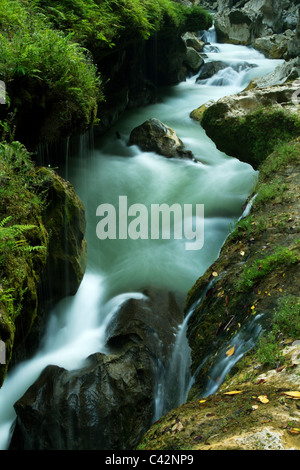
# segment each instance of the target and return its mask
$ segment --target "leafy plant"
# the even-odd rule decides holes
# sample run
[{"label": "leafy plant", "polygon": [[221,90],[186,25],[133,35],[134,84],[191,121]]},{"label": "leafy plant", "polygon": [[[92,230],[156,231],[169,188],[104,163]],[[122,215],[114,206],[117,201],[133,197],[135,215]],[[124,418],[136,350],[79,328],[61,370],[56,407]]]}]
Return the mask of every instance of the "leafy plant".
[{"label": "leafy plant", "polygon": [[299,241],[297,241],[290,247],[277,247],[272,254],[264,258],[258,259],[251,263],[251,265],[246,264],[239,282],[238,288],[242,290],[249,291],[253,286],[257,282],[262,279],[275,269],[282,268],[289,265],[299,262]]},{"label": "leafy plant", "polygon": [[16,251],[23,252],[30,252],[34,251],[45,250],[45,246],[31,246],[24,235],[27,232],[36,228],[36,226],[28,224],[26,225],[20,225],[18,224],[10,226],[6,226],[7,224],[13,217],[9,216],[0,221],[0,265],[6,261],[8,257],[11,253]]},{"label": "leafy plant", "polygon": [[300,334],[300,297],[290,295],[282,299],[280,307],[274,316],[271,331],[263,333],[259,340],[257,350],[257,356],[260,362],[270,365],[272,367],[276,367],[284,362],[284,358],[278,341],[284,337],[291,339],[298,339]]}]

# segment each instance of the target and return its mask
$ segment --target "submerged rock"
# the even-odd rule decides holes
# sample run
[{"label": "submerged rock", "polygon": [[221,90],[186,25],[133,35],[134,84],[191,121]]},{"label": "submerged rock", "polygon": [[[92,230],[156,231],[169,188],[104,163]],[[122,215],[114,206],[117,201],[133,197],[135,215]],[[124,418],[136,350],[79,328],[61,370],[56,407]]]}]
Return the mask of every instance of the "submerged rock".
[{"label": "submerged rock", "polygon": [[130,144],[139,146],[143,152],[155,152],[168,158],[187,158],[192,159],[193,155],[191,151],[185,150],[182,142],[178,137],[175,131],[157,119],[151,118],[133,130],[130,135]]},{"label": "submerged rock", "polygon": [[82,368],[70,372],[58,366],[48,366],[36,381],[15,404],[17,418],[10,448],[16,450],[32,449],[37,450],[122,450],[134,448],[153,421],[157,372],[160,367],[166,366],[174,340],[176,328],[182,322],[184,300],[173,293],[154,290],[146,290],[142,299],[130,299],[121,306],[107,332],[108,341],[107,346],[111,352],[107,355],[96,353],[90,356]]},{"label": "submerged rock", "polygon": [[206,80],[212,77],[216,74],[221,70],[223,70],[229,67],[234,70],[238,72],[243,71],[241,70],[246,70],[257,67],[257,65],[255,64],[251,64],[247,62],[241,62],[236,64],[232,64],[221,61],[213,61],[211,62],[207,62],[201,66],[199,74],[196,80],[197,82],[202,80]]}]

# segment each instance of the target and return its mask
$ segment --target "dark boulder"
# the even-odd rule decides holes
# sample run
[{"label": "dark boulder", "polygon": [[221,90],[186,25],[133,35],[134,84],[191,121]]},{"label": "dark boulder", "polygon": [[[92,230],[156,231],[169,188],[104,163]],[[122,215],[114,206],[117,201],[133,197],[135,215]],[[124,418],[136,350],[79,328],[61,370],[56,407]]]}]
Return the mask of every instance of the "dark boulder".
[{"label": "dark boulder", "polygon": [[158,368],[166,367],[174,341],[177,326],[182,322],[184,299],[172,293],[153,290],[147,291],[142,299],[130,299],[124,303],[116,314],[107,333],[109,354],[96,353],[89,356],[84,366],[77,370],[69,371],[61,367],[50,365],[46,367],[37,380],[14,405],[17,416],[10,446],[10,450],[122,450],[135,448],[142,436],[152,423],[155,409],[155,394]]},{"label": "dark boulder", "polygon": [[130,135],[130,144],[139,146],[142,151],[149,152],[154,152],[159,154],[168,158],[188,158],[192,159],[193,155],[191,151],[185,150],[182,142],[177,136],[175,131],[157,119],[151,118],[133,130]]}]

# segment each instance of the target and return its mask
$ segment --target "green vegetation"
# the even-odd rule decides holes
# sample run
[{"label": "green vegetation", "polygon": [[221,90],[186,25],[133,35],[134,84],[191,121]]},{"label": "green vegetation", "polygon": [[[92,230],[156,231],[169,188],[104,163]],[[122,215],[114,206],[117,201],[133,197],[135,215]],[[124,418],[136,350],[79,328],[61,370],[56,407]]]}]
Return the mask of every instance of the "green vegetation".
[{"label": "green vegetation", "polygon": [[246,263],[237,287],[240,290],[248,291],[253,288],[254,284],[265,277],[271,272],[276,269],[283,269],[292,264],[299,262],[299,250],[300,240],[298,240],[289,247],[284,247],[276,246],[273,253],[264,258],[256,259],[250,264]]},{"label": "green vegetation", "polygon": [[199,7],[188,8],[171,0],[145,0],[141,1],[131,0],[67,0],[60,2],[53,0],[33,0],[36,11],[48,18],[54,27],[74,35],[75,40],[88,46],[91,50],[97,48],[114,47],[122,38],[141,38],[146,39],[154,32],[166,26],[178,27],[184,24],[186,28],[199,30],[211,26],[212,22],[209,14]]},{"label": "green vegetation", "polygon": [[[284,158],[283,153],[288,159],[286,150],[289,142],[300,136],[300,115],[288,113],[280,109],[275,109],[272,107],[259,109],[241,118],[224,118],[227,112],[227,105],[224,103],[218,103],[206,109],[201,120],[201,124],[206,131],[213,139],[218,147],[227,154],[235,156],[251,164],[256,168],[259,168],[263,161],[276,149],[278,150],[278,162]],[[287,147],[282,147],[285,143]]]},{"label": "green vegetation", "polygon": [[283,364],[285,359],[282,353],[282,345],[280,344],[284,338],[290,340],[295,339],[299,339],[300,335],[300,297],[292,296],[290,295],[282,299],[280,307],[275,313],[273,318],[271,331],[265,331],[262,335],[258,343],[256,354],[259,361],[263,364],[272,367],[277,367]]},{"label": "green vegetation", "polygon": [[99,57],[118,45],[123,47],[132,40],[145,39],[163,27],[177,27],[202,29],[211,25],[211,17],[199,7],[188,8],[171,0],[145,0],[141,1],[131,0],[66,0],[62,2],[51,0],[2,0],[0,4],[0,80],[5,81],[7,94],[7,105],[0,106],[0,120],[6,120],[9,113],[14,113],[17,129],[24,128],[20,138],[24,142],[23,135],[37,133],[36,142],[55,141],[62,137],[85,132],[95,120],[98,106],[104,99],[101,76],[95,64],[95,56]]},{"label": "green vegetation", "polygon": [[41,222],[41,215],[45,205],[42,188],[43,184],[42,178],[32,162],[30,155],[24,147],[17,141],[10,144],[4,143],[0,144],[0,274],[0,303],[6,307],[10,319],[15,319],[21,307],[21,302],[24,294],[27,289],[25,286],[28,273],[26,266],[30,264],[34,270],[39,268],[45,261],[47,255],[46,250],[48,239]]},{"label": "green vegetation", "polygon": [[8,106],[2,105],[0,111],[3,121],[9,112],[15,112],[16,121],[21,127],[28,118],[34,123],[45,120],[48,114],[53,113],[52,123],[48,123],[50,129],[46,131],[53,134],[53,139],[57,138],[58,132],[57,128],[62,129],[65,135],[72,133],[72,128],[83,130],[89,126],[95,117],[97,109],[97,103],[103,98],[100,89],[100,80],[90,54],[62,33],[51,29],[47,20],[40,15],[36,14],[34,8],[26,2],[3,0],[0,5],[0,58],[1,68],[0,77],[6,84]]}]

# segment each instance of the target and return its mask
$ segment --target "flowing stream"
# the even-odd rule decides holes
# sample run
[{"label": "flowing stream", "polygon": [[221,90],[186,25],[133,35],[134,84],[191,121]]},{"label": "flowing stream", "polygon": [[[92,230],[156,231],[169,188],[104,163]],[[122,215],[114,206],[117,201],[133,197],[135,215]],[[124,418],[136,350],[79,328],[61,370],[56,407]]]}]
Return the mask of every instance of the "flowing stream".
[{"label": "flowing stream", "polygon": [[[88,135],[82,138],[81,150],[78,155],[68,155],[68,163],[64,176],[70,180],[85,206],[87,222],[88,264],[86,273],[77,294],[73,297],[62,300],[49,315],[49,324],[39,350],[33,358],[20,364],[10,371],[0,392],[0,449],[7,449],[9,442],[9,431],[15,417],[13,405],[37,378],[46,365],[55,364],[68,369],[74,369],[80,366],[88,355],[98,351],[106,353],[105,338],[106,329],[117,308],[128,298],[142,298],[141,289],[146,286],[186,293],[217,257],[232,224],[241,216],[242,208],[256,181],[258,175],[251,166],[218,151],[199,124],[190,118],[190,112],[204,103],[243,90],[253,78],[270,73],[281,61],[269,60],[257,51],[247,47],[216,43],[213,29],[206,34],[206,39],[212,43],[204,48],[207,55],[206,61],[223,60],[229,65],[210,79],[197,83],[194,76],[176,86],[163,89],[158,103],[142,108],[128,111],[106,135],[96,140],[93,147],[87,145]],[[205,213],[204,226],[204,247],[199,250],[186,250],[184,239],[115,239],[99,240],[96,235],[96,209],[101,204],[107,203],[118,207],[119,196],[127,196],[128,206],[138,202],[149,208],[153,204],[203,204]],[[127,146],[131,130],[153,116],[175,130],[187,149],[193,152],[198,162],[167,159],[150,152],[142,152],[135,146]],[[173,354],[174,362],[180,370],[178,404],[184,402],[191,380],[189,376],[189,350],[185,334],[187,320],[179,326]],[[167,380],[161,380],[157,385],[156,408],[156,420],[165,410]],[[235,65],[246,61],[256,67],[244,69]]]}]

